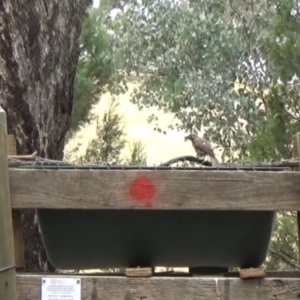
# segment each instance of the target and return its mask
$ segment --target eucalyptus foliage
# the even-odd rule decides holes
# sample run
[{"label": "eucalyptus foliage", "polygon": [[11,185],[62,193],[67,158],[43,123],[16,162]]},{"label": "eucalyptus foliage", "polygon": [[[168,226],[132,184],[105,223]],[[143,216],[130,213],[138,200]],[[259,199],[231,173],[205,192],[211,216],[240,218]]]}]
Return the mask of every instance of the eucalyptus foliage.
[{"label": "eucalyptus foliage", "polygon": [[[189,131],[205,129],[210,139],[224,147],[224,157],[231,157],[235,151],[239,157],[244,157],[250,137],[258,130],[267,119],[265,104],[257,99],[273,81],[272,67],[267,64],[266,43],[276,8],[272,1],[213,1],[206,0],[177,2],[165,0],[161,1],[156,0],[136,1],[128,1],[115,19],[112,27],[116,33],[118,45],[118,53],[123,59],[127,73],[135,72],[142,81],[141,88],[134,92],[132,100],[142,107],[156,106],[164,110],[174,112],[182,124],[174,124],[177,128]],[[234,90],[234,86],[239,88]]]},{"label": "eucalyptus foliage", "polygon": [[299,29],[300,21],[300,12],[298,3],[291,0],[282,0],[277,2],[276,13],[272,23],[272,27],[266,45],[269,64],[273,67],[273,74],[281,81],[269,87],[269,93],[264,99],[266,106],[266,112],[268,119],[266,126],[261,128],[261,131],[255,134],[249,146],[250,156],[259,160],[272,158],[277,159],[292,157],[292,135],[300,131],[300,84],[299,80],[300,70],[300,33]]}]

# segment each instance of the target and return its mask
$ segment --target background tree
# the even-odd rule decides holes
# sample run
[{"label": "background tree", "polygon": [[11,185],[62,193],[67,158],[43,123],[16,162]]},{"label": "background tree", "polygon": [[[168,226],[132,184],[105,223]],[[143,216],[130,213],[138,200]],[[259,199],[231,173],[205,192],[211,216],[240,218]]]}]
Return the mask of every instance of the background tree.
[{"label": "background tree", "polygon": [[[78,42],[84,13],[91,0],[62,1],[54,0],[50,2],[40,1],[31,2],[27,1],[5,0],[0,3],[0,103],[6,112],[8,119],[8,132],[16,136],[17,154],[30,154],[37,149],[40,156],[53,159],[62,159],[66,133],[70,126],[71,114],[73,103],[73,85],[78,58],[80,51]],[[47,270],[47,260],[35,220],[35,214],[33,210],[23,212],[22,220],[24,231],[26,267],[28,271]],[[39,134],[36,138],[36,144],[32,140],[32,132],[35,126]]]},{"label": "background tree", "polygon": [[[113,99],[104,113],[102,118],[96,117],[96,137],[89,142],[85,153],[83,157],[78,157],[76,161],[82,164],[95,164],[104,165],[108,164],[127,165],[146,165],[146,155],[144,149],[144,145],[139,141],[127,141],[126,134],[124,128],[124,120],[122,115],[117,110],[120,104],[114,99]],[[122,151],[124,151],[127,143],[129,146],[129,155],[127,156],[122,155]]]},{"label": "background tree", "polygon": [[286,108],[286,103],[299,101],[299,96],[295,92],[297,91],[297,87],[293,86],[289,86],[289,84],[282,84],[276,85],[270,87],[268,95],[265,98],[266,105],[268,109],[268,118],[266,123],[262,126],[261,131],[252,136],[251,141],[248,148],[251,161],[258,161],[274,159],[280,160],[281,159],[292,158],[292,145],[291,143],[293,135],[300,131],[300,123],[297,115],[297,110],[288,111]]},{"label": "background tree", "polygon": [[99,164],[118,163],[120,162],[120,155],[125,145],[125,133],[122,124],[122,116],[117,113],[116,110],[118,106],[117,102],[112,101],[109,106],[103,117],[102,121],[101,123],[97,117],[96,132],[96,138],[91,141],[88,146],[87,150],[85,154],[84,161],[87,163]]},{"label": "background tree", "polygon": [[266,126],[261,129],[264,129],[253,138],[249,148],[251,157],[268,159],[273,158],[279,159],[283,158],[292,157],[292,151],[291,146],[292,135],[300,130],[300,114],[299,107],[300,99],[299,94],[300,90],[299,81],[300,69],[299,65],[300,61],[300,34],[299,29],[300,16],[299,5],[291,0],[282,0],[277,2],[276,13],[274,16],[269,37],[266,41],[266,56],[274,74],[274,78],[278,79],[269,89],[269,93],[266,97],[265,101],[267,110],[266,111],[268,119]]},{"label": "background tree", "polygon": [[114,71],[114,62],[111,45],[111,40],[104,22],[105,14],[101,6],[98,9],[92,8],[87,11],[83,24],[80,39],[81,52],[76,72],[74,88],[74,105],[72,113],[71,124],[70,131],[68,137],[72,137],[74,133],[78,130],[80,126],[91,121],[92,116],[90,112],[93,105],[98,102],[101,94],[105,92],[111,83],[112,76]]},{"label": "background tree", "polygon": [[[235,156],[242,158],[247,157],[247,146],[251,135],[260,130],[261,125],[266,122],[267,118],[262,97],[273,79],[273,75],[263,62],[265,58],[266,45],[265,41],[269,31],[276,7],[267,1],[230,1],[191,1],[179,2],[150,0],[146,2],[128,1],[125,8],[112,23],[112,28],[118,37],[118,54],[126,63],[126,73],[135,72],[141,80],[141,88],[133,93],[132,100],[142,107],[156,106],[167,111],[174,112],[179,120],[177,128],[189,131],[205,128],[210,140],[222,146],[224,159],[230,159]],[[238,91],[232,88],[239,87]]]}]

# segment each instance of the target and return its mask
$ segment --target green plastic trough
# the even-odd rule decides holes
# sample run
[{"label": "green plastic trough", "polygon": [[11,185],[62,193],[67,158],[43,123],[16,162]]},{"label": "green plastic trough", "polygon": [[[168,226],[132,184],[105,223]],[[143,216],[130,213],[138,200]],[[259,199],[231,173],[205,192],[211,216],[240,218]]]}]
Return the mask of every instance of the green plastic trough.
[{"label": "green plastic trough", "polygon": [[43,239],[48,257],[52,264],[58,269],[89,269],[146,266],[191,267],[257,267],[264,263],[269,245],[276,214],[272,212],[244,211],[200,211],[126,210],[46,210],[38,209],[38,218]]}]

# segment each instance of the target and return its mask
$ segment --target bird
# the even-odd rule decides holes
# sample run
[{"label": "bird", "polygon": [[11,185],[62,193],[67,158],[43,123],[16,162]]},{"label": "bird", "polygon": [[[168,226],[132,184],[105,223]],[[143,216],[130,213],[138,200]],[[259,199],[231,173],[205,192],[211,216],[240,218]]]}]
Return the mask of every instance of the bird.
[{"label": "bird", "polygon": [[197,155],[198,158],[202,158],[208,155],[211,161],[213,167],[218,166],[219,162],[216,157],[212,148],[209,142],[205,139],[194,134],[191,134],[185,137],[185,141],[189,140],[191,141],[195,151],[196,151]]}]

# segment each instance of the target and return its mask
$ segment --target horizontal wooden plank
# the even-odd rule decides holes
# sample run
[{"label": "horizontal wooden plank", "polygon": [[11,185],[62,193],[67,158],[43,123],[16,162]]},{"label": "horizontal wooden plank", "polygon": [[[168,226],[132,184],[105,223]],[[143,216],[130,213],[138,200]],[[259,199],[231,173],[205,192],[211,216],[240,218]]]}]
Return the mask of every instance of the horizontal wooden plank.
[{"label": "horizontal wooden plank", "polygon": [[[82,285],[81,299],[106,300],[134,300],[138,299],[155,300],[167,299],[178,300],[189,300],[194,299],[209,300],[213,299],[224,300],[232,300],[283,299],[295,300],[299,299],[300,291],[300,279],[291,278],[281,279],[282,278],[249,279],[245,280],[237,278],[194,277],[192,278],[184,277],[180,278],[176,277],[128,278],[124,277],[89,276],[81,277]],[[41,278],[46,275],[29,275],[17,275],[18,300],[41,300]],[[59,275],[49,276],[46,277],[56,277]],[[68,276],[79,278],[81,276]]]},{"label": "horizontal wooden plank", "polygon": [[13,208],[34,208],[83,209],[165,209],[242,210],[300,210],[300,172],[285,171],[281,172],[237,171],[207,171],[154,170],[73,170],[38,170],[10,169],[11,200]]},{"label": "horizontal wooden plank", "polygon": [[[300,278],[300,271],[294,271],[292,270],[290,271],[272,270],[271,271],[267,270],[266,270],[266,278]],[[225,277],[240,277],[240,272],[229,272],[222,275]]]}]

